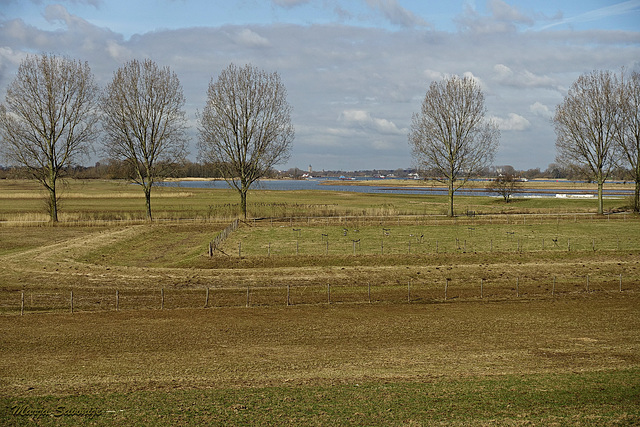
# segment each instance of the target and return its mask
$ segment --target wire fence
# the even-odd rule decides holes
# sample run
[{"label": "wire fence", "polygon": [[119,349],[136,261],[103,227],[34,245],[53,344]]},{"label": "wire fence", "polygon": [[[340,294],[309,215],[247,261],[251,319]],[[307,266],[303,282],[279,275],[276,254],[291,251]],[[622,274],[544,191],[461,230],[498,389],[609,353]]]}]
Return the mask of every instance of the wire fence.
[{"label": "wire fence", "polygon": [[633,277],[626,278],[622,275],[609,275],[518,277],[473,280],[448,278],[431,281],[410,279],[405,283],[381,284],[371,283],[349,284],[334,283],[307,285],[302,284],[270,286],[251,285],[247,286],[180,289],[113,289],[73,288],[52,290],[14,291],[0,291],[0,312],[7,315],[49,312],[88,312],[132,310],[233,307],[256,307],[359,303],[404,303],[421,304],[452,303],[464,301],[497,301],[519,299],[554,299],[601,293],[636,293],[640,285],[640,279]]},{"label": "wire fence", "polygon": [[235,219],[216,236],[209,244],[209,256],[212,256],[214,250],[216,250],[229,236],[233,231],[237,230],[239,224],[239,220]]},{"label": "wire fence", "polygon": [[[621,214],[602,216],[583,214],[549,215],[494,215],[459,217],[453,218],[430,216],[366,217],[300,218],[269,218],[252,220],[241,223],[238,233],[216,248],[226,255],[237,255],[241,257],[291,255],[369,255],[459,253],[472,252],[624,251],[640,249],[640,217]],[[215,253],[209,250],[210,257]]]}]

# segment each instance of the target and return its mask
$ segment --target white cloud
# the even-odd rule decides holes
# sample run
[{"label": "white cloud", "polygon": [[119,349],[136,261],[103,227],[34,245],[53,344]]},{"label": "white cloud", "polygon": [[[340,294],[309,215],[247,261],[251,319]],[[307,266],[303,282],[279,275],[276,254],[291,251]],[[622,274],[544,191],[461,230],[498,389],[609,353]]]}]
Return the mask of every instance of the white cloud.
[{"label": "white cloud", "polygon": [[545,105],[541,103],[536,101],[534,104],[530,105],[529,109],[532,113],[536,115],[547,119],[553,117],[553,112]]},{"label": "white cloud", "polygon": [[429,80],[434,81],[436,81],[440,80],[446,76],[447,75],[441,72],[429,69],[425,69],[423,73],[425,77]]},{"label": "white cloud", "polygon": [[531,123],[524,117],[514,113],[509,113],[507,117],[508,118],[504,118],[495,116],[491,116],[490,119],[494,121],[498,126],[500,130],[507,131],[522,131],[527,129],[531,127]]},{"label": "white cloud", "polygon": [[525,15],[518,10],[514,7],[508,4],[501,0],[489,0],[488,5],[492,12],[493,18],[496,20],[504,22],[510,22],[521,23],[529,25],[533,25],[533,19]]},{"label": "white cloud", "polygon": [[461,29],[479,34],[488,34],[497,33],[516,32],[519,26],[531,26],[535,23],[531,17],[527,16],[514,7],[501,0],[488,0],[488,7],[491,11],[491,15],[480,15],[474,6],[466,3],[464,12],[455,19]]},{"label": "white cloud", "polygon": [[406,134],[406,129],[399,129],[397,125],[390,120],[373,117],[369,112],[362,110],[344,110],[339,119],[348,126],[355,126],[363,130],[370,131],[382,134],[395,135],[399,135]]},{"label": "white cloud", "polygon": [[380,11],[383,15],[390,23],[406,28],[429,26],[429,24],[424,20],[410,11],[402,7],[397,0],[365,0],[368,6],[372,9]]},{"label": "white cloud", "polygon": [[499,80],[505,80],[512,77],[513,75],[513,71],[508,67],[502,64],[498,64],[494,66],[494,69],[496,73]]},{"label": "white cloud", "polygon": [[261,47],[266,47],[270,46],[269,40],[261,36],[255,32],[247,28],[245,28],[235,35],[235,39],[237,43],[244,45],[248,47],[252,47],[256,48]]},{"label": "white cloud", "polygon": [[124,62],[133,56],[131,50],[123,46],[115,40],[106,40],[106,50],[112,59],[118,62]]},{"label": "white cloud", "polygon": [[494,67],[494,73],[493,80],[506,85],[523,88],[539,87],[544,88],[557,89],[557,82],[552,78],[545,75],[537,75],[525,69],[516,72],[504,64],[496,64]]},{"label": "white cloud", "polygon": [[[251,63],[261,69],[279,72],[286,87],[296,133],[289,167],[311,164],[321,169],[360,169],[405,167],[411,165],[411,154],[406,138],[412,115],[418,111],[430,83],[452,75],[466,75],[479,82],[484,91],[488,112],[505,132],[512,131],[498,152],[496,162],[526,168],[546,165],[555,159],[554,126],[538,117],[549,117],[574,80],[586,70],[627,68],[638,71],[637,59],[640,55],[640,33],[627,31],[514,31],[508,34],[488,34],[411,30],[394,31],[366,26],[332,24],[296,25],[280,23],[273,25],[230,25],[159,30],[138,34],[126,39],[120,34],[92,24],[62,7],[53,7],[46,13],[58,29],[49,31],[26,24],[22,19],[8,19],[0,23],[0,100],[16,71],[19,61],[25,53],[48,52],[88,61],[99,84],[104,85],[111,79],[114,72],[125,60],[150,58],[163,66],[170,66],[178,75],[184,88],[188,116],[194,118],[205,103],[207,83],[231,63]],[[487,25],[526,26],[525,20],[496,3]],[[397,7],[399,2],[373,3],[376,15],[382,13],[382,7]],[[311,4],[331,8],[337,1],[314,0]],[[332,164],[315,162],[317,158],[338,160]],[[192,134],[191,153],[195,154],[196,131]],[[355,19],[361,19],[351,6],[345,6]],[[374,148],[388,148],[382,155]],[[290,0],[289,5],[294,6],[302,2]],[[359,5],[372,9],[361,0]]]}]

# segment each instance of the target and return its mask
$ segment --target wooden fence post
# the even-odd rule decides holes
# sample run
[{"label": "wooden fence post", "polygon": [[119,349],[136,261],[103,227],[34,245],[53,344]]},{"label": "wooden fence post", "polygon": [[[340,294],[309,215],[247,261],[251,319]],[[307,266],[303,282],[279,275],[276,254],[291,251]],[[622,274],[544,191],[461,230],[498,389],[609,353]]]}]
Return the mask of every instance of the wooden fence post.
[{"label": "wooden fence post", "polygon": [[206,289],[206,294],[204,308],[207,308],[209,303],[209,296],[210,290],[208,286]]},{"label": "wooden fence post", "polygon": [[444,299],[446,302],[447,298],[448,288],[449,283],[449,279],[447,277],[445,285],[445,292]]},{"label": "wooden fence post", "polygon": [[22,292],[21,295],[21,316],[24,315],[24,292]]},{"label": "wooden fence post", "polygon": [[247,286],[246,301],[246,307],[249,307],[250,305],[250,288],[251,287]]},{"label": "wooden fence post", "polygon": [[328,283],[327,286],[327,299],[329,305],[331,302],[331,292],[330,283]]},{"label": "wooden fence post", "polygon": [[587,273],[586,278],[586,291],[589,292],[589,276]]},{"label": "wooden fence post", "polygon": [[409,302],[409,304],[411,300],[410,295],[411,280],[408,281],[407,296],[407,302]]},{"label": "wooden fence post", "polygon": [[74,301],[73,290],[71,290],[70,295],[70,304],[71,312],[73,315],[74,311]]},{"label": "wooden fence post", "polygon": [[620,274],[619,277],[619,292],[622,292],[622,274]]}]

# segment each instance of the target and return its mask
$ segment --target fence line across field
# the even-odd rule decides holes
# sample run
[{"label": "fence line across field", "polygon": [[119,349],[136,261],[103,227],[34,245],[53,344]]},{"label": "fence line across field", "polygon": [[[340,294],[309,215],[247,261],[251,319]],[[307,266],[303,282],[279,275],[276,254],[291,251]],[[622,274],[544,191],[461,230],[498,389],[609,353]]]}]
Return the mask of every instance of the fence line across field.
[{"label": "fence line across field", "polygon": [[259,248],[249,242],[237,242],[237,254],[238,258],[265,255],[269,257],[280,255],[356,255],[429,254],[456,252],[490,252],[581,251],[620,251],[638,249],[635,238],[615,236],[574,238],[551,238],[541,237],[537,239],[523,237],[510,239],[506,238],[475,239],[471,238],[423,238],[419,240],[413,236],[396,236],[392,238],[347,240],[331,239],[326,234],[322,233],[312,239],[299,239],[287,241],[268,241]]},{"label": "fence line across field", "polygon": [[239,219],[235,219],[216,236],[209,244],[209,256],[212,256],[214,251],[226,240],[233,231],[237,230],[239,223]]},{"label": "fence line across field", "polygon": [[468,209],[452,217],[442,214],[417,214],[359,215],[339,214],[328,216],[290,216],[251,218],[244,221],[253,225],[262,225],[276,226],[287,225],[291,226],[312,225],[333,225],[354,222],[365,224],[397,225],[418,224],[432,225],[449,224],[492,224],[531,225],[544,223],[577,222],[581,221],[608,222],[616,221],[625,222],[635,219],[635,216],[626,212],[614,213],[606,213],[602,215],[587,212],[581,213],[568,212],[564,213],[553,212],[547,213],[479,213]]},{"label": "fence line across field", "polygon": [[47,292],[40,290],[35,291],[7,292],[0,296],[0,309],[5,313],[62,312],[66,310],[71,313],[97,311],[114,311],[148,309],[203,308],[222,307],[285,306],[348,303],[433,303],[469,300],[495,301],[517,298],[557,297],[579,293],[637,291],[638,279],[625,279],[622,274],[615,276],[600,276],[589,274],[583,276],[563,276],[559,275],[531,278],[518,276],[497,280],[480,279],[474,284],[465,279],[446,278],[437,280],[408,279],[404,283],[386,284],[364,283],[352,285],[333,283],[318,285],[293,284],[268,286],[212,287],[192,289],[124,289],[108,290],[81,288],[72,288],[64,292]]},{"label": "fence line across field", "polygon": [[[638,218],[625,213],[602,215],[587,213],[537,214],[495,214],[459,216],[452,218],[436,215],[367,216],[363,215],[320,217],[279,217],[255,218],[243,221],[235,220],[222,231],[209,244],[209,257],[218,251],[225,256],[236,255],[240,258],[249,256],[308,255],[425,254],[447,252],[521,252],[542,251],[621,250],[638,249],[637,239],[627,235],[589,233],[583,236],[573,236],[564,229],[556,228],[566,224],[578,223],[638,223]],[[224,242],[237,228],[248,227],[253,230],[286,229],[290,226],[291,236],[280,233],[272,239],[236,241],[225,246]],[[504,234],[481,235],[487,231],[481,227],[486,225],[513,227]],[[447,229],[457,236],[449,239],[435,234],[440,226],[464,227],[459,229]],[[361,226],[364,230],[373,226],[381,227],[381,233],[377,236],[358,234]],[[528,227],[537,224],[546,226],[544,230],[530,231]],[[339,227],[338,231],[330,231],[325,227]],[[414,229],[415,233],[406,233],[407,228]],[[393,226],[403,227],[398,232]]]}]

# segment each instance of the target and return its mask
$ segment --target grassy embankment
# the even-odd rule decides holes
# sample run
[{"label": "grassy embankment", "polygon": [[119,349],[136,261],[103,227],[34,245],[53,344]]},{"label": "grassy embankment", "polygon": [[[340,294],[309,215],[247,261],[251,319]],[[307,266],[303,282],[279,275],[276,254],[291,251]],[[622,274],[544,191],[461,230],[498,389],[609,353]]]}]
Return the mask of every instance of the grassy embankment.
[{"label": "grassy embankment", "polygon": [[[0,274],[2,302],[1,391],[0,424],[32,424],[28,416],[12,415],[12,407],[55,413],[60,405],[69,410],[97,410],[100,416],[39,417],[34,423],[76,425],[79,421],[101,425],[180,424],[455,424],[611,425],[640,423],[640,303],[637,290],[640,279],[640,228],[637,218],[617,215],[607,219],[581,215],[488,217],[451,220],[429,217],[308,220],[304,212],[330,210],[334,215],[439,213],[438,198],[322,193],[255,192],[256,210],[300,213],[297,222],[250,221],[239,228],[212,259],[206,256],[206,244],[226,222],[104,223],[97,219],[138,218],[145,204],[130,187],[107,182],[71,183],[66,206],[70,219],[88,218],[89,223],[66,222],[63,227],[0,226]],[[169,218],[205,216],[214,196],[220,208],[235,203],[234,193],[208,190],[163,189],[157,208]],[[64,312],[18,315],[16,294],[36,295],[62,294],[64,304],[70,289],[80,295],[76,314]],[[183,307],[202,307],[205,286],[215,289],[255,286],[251,308],[244,308],[244,295],[217,294],[208,308],[173,309],[172,297],[191,291],[196,296]],[[16,183],[22,190],[0,188],[1,215],[30,216],[36,199],[30,194],[13,197],[32,184]],[[593,201],[539,200],[536,208],[524,201],[513,205],[520,212],[559,213],[593,211]],[[157,293],[142,311],[126,295],[167,288],[167,306],[159,311]],[[468,198],[474,211],[499,212],[506,207],[493,198]],[[292,306],[286,308],[281,287],[272,301],[268,289],[293,283]],[[113,290],[123,293],[121,311],[114,311]],[[373,304],[366,303],[366,282],[373,282]],[[449,299],[443,299],[442,282],[450,278]],[[558,276],[555,299],[550,296],[551,277]],[[326,304],[326,283],[332,283],[332,304]],[[478,297],[480,279],[485,280],[485,298]],[[412,280],[411,303],[407,303],[407,281]],[[618,275],[623,274],[623,292],[618,292]],[[585,290],[585,275],[591,275],[590,291]],[[625,201],[608,200],[611,210]],[[353,239],[361,241],[353,255]],[[94,295],[82,301],[83,291]]]}]

